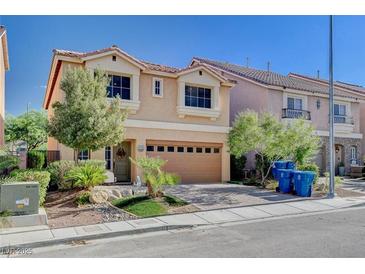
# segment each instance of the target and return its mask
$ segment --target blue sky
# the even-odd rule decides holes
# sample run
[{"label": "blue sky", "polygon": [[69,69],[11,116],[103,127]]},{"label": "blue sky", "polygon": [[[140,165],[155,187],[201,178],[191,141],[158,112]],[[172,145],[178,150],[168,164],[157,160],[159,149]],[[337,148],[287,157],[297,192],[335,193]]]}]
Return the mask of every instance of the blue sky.
[{"label": "blue sky", "polygon": [[[27,103],[31,102],[31,108],[40,109],[42,103],[49,72],[53,48],[87,51],[103,48],[116,44],[130,54],[143,60],[179,67],[187,66],[193,55],[245,65],[247,56],[251,67],[266,69],[269,60],[272,70],[284,74],[295,72],[314,76],[319,68],[321,77],[328,78],[328,16],[322,16],[120,16],[0,16],[0,23],[7,27],[11,71],[6,74],[6,112],[16,115],[25,111]],[[365,17],[337,16],[335,20],[335,60],[335,79],[365,86]]]}]

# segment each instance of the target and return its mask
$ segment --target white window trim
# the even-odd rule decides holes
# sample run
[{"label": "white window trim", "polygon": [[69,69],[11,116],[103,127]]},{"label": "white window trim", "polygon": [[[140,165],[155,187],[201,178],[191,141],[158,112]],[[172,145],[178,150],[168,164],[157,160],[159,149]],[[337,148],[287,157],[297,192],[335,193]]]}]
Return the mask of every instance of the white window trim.
[{"label": "white window trim", "polygon": [[[193,116],[204,117],[209,118],[214,121],[217,120],[221,113],[220,106],[220,86],[214,86],[204,85],[200,83],[180,81],[178,81],[178,88],[177,109],[177,113],[179,118],[185,118],[185,116]],[[207,88],[211,88],[211,108],[205,108],[193,107],[185,106],[185,86],[188,85]]]},{"label": "white window trim", "polygon": [[302,99],[302,110],[307,111],[308,111],[308,97],[304,95],[300,95],[292,93],[288,93],[284,92],[283,95],[283,107],[284,109],[288,108],[287,102],[288,98]]},{"label": "white window trim", "polygon": [[[152,95],[153,97],[162,98],[163,96],[163,79],[161,78],[153,77],[152,80]],[[160,83],[160,93],[159,95],[155,94],[155,85],[156,81],[159,81]]]}]

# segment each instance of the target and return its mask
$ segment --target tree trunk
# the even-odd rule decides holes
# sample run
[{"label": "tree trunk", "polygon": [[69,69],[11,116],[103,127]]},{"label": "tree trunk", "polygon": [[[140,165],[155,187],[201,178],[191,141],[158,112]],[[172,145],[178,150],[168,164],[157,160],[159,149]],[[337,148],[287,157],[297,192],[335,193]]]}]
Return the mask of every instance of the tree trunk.
[{"label": "tree trunk", "polygon": [[147,181],[146,183],[147,187],[147,192],[150,197],[154,198],[155,194],[153,190],[152,185],[151,186],[150,182]]},{"label": "tree trunk", "polygon": [[79,149],[74,149],[74,160],[77,166],[78,162]]}]

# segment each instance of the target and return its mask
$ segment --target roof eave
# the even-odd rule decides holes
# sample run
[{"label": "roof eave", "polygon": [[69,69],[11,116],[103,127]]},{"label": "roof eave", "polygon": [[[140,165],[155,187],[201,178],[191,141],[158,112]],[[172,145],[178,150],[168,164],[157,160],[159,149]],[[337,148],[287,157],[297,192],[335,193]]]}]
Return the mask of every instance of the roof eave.
[{"label": "roof eave", "polygon": [[86,61],[90,60],[95,59],[113,54],[117,55],[122,58],[128,60],[128,61],[136,66],[143,71],[147,69],[147,67],[141,62],[137,59],[133,57],[130,56],[119,49],[111,49],[111,50],[104,52],[90,55],[86,55],[80,58],[82,61]]},{"label": "roof eave", "polygon": [[185,69],[177,73],[178,78],[179,77],[183,75],[188,74],[197,70],[201,70],[200,69],[204,70],[210,74],[212,76],[217,79],[221,82],[224,83],[229,82],[228,79],[220,75],[212,69],[207,66],[208,65],[203,64],[199,64],[198,66]]}]

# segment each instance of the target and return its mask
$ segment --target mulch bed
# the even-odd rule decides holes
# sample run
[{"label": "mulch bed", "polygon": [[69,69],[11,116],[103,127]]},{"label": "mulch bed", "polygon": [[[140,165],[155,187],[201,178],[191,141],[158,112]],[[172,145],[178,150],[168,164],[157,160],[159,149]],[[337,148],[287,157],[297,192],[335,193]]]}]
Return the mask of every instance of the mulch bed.
[{"label": "mulch bed", "polygon": [[52,228],[59,228],[63,227],[87,225],[96,224],[106,222],[119,221],[135,219],[135,217],[125,212],[122,212],[106,204],[101,204],[95,205],[91,204],[79,206],[74,202],[76,198],[80,193],[80,190],[72,190],[68,191],[57,191],[49,192],[44,206],[47,213],[49,225]]}]

